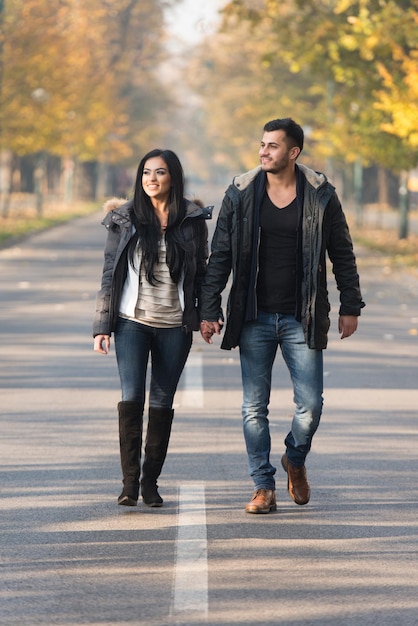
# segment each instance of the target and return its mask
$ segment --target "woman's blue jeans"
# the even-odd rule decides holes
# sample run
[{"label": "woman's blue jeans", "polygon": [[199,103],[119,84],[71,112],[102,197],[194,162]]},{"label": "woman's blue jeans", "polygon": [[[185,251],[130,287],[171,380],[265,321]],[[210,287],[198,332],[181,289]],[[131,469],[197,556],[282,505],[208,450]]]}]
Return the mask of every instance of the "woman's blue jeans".
[{"label": "woman's blue jeans", "polygon": [[163,408],[172,408],[174,397],[180,377],[185,365],[192,343],[192,333],[185,333],[181,327],[169,328],[156,328],[120,317],[114,334],[116,355],[121,385],[122,401],[136,401],[145,404],[147,365],[151,355],[151,373],[149,397],[149,406]]},{"label": "woman's blue jeans", "polygon": [[290,432],[285,439],[286,450],[289,461],[296,466],[303,466],[311,446],[312,438],[318,427],[322,411],[323,399],[323,362],[322,351],[309,349],[305,341],[302,326],[293,316],[259,312],[257,320],[245,323],[240,338],[240,355],[243,390],[243,401],[242,410],[244,434],[248,456],[249,471],[255,485],[255,489],[275,489],[274,475],[277,469],[270,463],[271,442],[268,415],[268,407],[270,400],[272,370],[278,346],[280,346],[283,358],[288,368],[293,386],[294,400],[296,406]]}]

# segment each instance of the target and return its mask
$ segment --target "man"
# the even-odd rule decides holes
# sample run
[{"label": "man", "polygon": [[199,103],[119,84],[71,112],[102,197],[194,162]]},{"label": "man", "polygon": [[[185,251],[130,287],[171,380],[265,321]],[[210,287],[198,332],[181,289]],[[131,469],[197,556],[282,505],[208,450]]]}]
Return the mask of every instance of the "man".
[{"label": "man", "polygon": [[239,346],[243,389],[242,417],[250,472],[255,488],[253,498],[246,507],[247,513],[267,513],[276,510],[274,467],[270,461],[271,444],[268,417],[273,363],[279,346],[293,383],[295,410],[290,432],[285,439],[286,451],[280,462],[287,475],[289,494],[296,504],[303,505],[309,501],[310,490],[305,467],[305,461],[320,420],[323,401],[323,363],[322,350],[326,348],[330,309],[326,283],[326,253],[331,260],[340,296],[338,329],[342,340],[356,331],[361,308],[365,306],[361,296],[355,257],[347,223],[335,190],[324,175],[295,162],[303,148],[304,134],[302,128],[290,118],[272,120],[266,124],[259,152],[260,166],[234,179],[224,197],[212,243],[212,251],[201,295],[201,335],[210,344],[213,333],[220,334],[223,324],[221,296],[232,270],[233,281],[228,301],[226,325],[221,347],[226,350]]}]

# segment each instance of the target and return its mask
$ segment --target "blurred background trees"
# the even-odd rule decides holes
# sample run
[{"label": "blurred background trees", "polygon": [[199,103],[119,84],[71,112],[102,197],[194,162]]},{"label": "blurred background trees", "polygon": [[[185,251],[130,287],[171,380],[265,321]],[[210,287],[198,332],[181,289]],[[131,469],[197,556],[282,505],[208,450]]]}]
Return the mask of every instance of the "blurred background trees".
[{"label": "blurred background trees", "polygon": [[4,0],[2,15],[2,65],[0,122],[3,171],[2,176],[3,206],[7,205],[7,193],[14,187],[49,189],[71,200],[73,193],[88,197],[102,196],[115,187],[126,194],[126,167],[138,159],[138,154],[147,142],[158,141],[164,132],[166,116],[170,109],[170,98],[158,76],[158,66],[164,57],[163,6],[159,0],[104,0],[99,3],[92,0]]},{"label": "blurred background trees", "polygon": [[418,0],[288,0],[284,2],[273,0],[233,0],[225,5],[220,33],[201,46],[200,53],[191,60],[189,73],[192,86],[201,94],[201,106],[206,125],[214,139],[215,162],[223,168],[227,163],[243,169],[253,163],[263,123],[271,118],[291,116],[301,123],[307,132],[307,142],[303,157],[317,169],[324,169],[355,202],[360,222],[362,201],[374,202],[380,205],[398,204],[402,212],[407,210],[406,190],[418,162],[418,99]]},{"label": "blurred background trees", "polygon": [[304,127],[307,137],[303,159],[317,169],[324,169],[346,197],[352,198],[361,222],[361,204],[396,205],[407,215],[407,188],[414,203],[418,157],[418,0],[237,0],[225,1],[217,32],[202,32],[189,46],[171,47],[165,18],[172,5],[181,5],[181,0],[104,0],[99,3],[87,0],[0,0],[2,23],[1,58],[1,104],[0,115],[2,212],[6,211],[8,193],[15,188],[33,191],[40,204],[45,190],[69,201],[75,196],[98,198],[114,193],[128,194],[132,184],[132,170],[145,151],[158,145],[170,146],[179,153],[191,180],[227,184],[233,174],[256,165],[258,147],[265,120],[292,115]]}]

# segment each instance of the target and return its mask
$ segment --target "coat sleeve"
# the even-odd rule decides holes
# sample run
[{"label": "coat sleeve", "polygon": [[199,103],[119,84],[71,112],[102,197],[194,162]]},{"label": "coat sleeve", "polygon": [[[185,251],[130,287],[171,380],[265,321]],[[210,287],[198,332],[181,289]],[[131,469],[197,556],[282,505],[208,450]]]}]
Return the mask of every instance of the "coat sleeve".
[{"label": "coat sleeve", "polygon": [[202,285],[206,273],[207,261],[209,255],[208,246],[208,230],[206,220],[202,219],[198,221],[198,232],[197,236],[198,244],[197,248],[196,269],[195,285],[196,289],[196,299],[198,304],[198,308],[200,308],[201,294]]},{"label": "coat sleeve", "polygon": [[201,319],[205,319],[211,321],[216,321],[223,318],[222,305],[222,293],[226,286],[232,267],[232,207],[230,198],[226,195],[223,201],[217,222],[211,245],[211,253],[202,286],[201,295]]},{"label": "coat sleeve", "polygon": [[362,299],[355,255],[353,249],[353,245],[345,215],[338,197],[335,192],[330,201],[328,208],[327,248],[340,297],[340,315],[350,315],[359,316],[365,304]]},{"label": "coat sleeve", "polygon": [[121,231],[120,227],[111,220],[110,213],[103,222],[107,229],[107,237],[104,252],[104,262],[101,283],[101,287],[97,295],[95,313],[93,323],[93,337],[99,334],[111,335],[110,322],[110,312],[113,274],[115,269],[116,257],[119,246]]}]

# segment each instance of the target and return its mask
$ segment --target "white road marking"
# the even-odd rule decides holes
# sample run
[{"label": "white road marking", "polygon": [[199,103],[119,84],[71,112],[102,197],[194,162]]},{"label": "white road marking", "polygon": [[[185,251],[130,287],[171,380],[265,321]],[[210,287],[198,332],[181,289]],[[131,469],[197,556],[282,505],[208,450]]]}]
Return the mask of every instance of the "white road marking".
[{"label": "white road marking", "polygon": [[183,394],[182,395],[182,406],[187,407],[203,407],[204,403],[203,371],[202,358],[202,353],[196,353],[191,353],[186,364],[184,371],[185,378]]},{"label": "white road marking", "polygon": [[173,617],[185,616],[185,613],[192,613],[196,617],[205,618],[208,614],[208,580],[206,515],[204,482],[198,482],[180,485],[179,498],[178,533],[176,551],[175,575],[172,611]]}]

